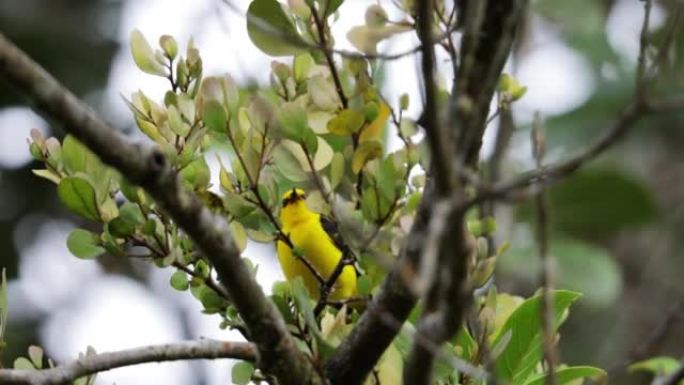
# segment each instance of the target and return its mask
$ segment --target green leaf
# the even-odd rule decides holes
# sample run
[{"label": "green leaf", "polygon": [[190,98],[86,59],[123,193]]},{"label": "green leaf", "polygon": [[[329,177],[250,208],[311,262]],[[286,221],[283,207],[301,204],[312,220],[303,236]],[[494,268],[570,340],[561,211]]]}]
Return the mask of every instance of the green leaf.
[{"label": "green leaf", "polygon": [[99,220],[100,217],[97,204],[96,193],[94,188],[89,181],[81,177],[71,176],[61,180],[58,186],[58,194],[63,203],[73,212],[89,219],[95,220]]},{"label": "green leaf", "polygon": [[339,185],[341,181],[344,176],[345,162],[344,156],[341,153],[337,152],[334,154],[331,162],[330,175],[331,188],[334,189]]},{"label": "green leaf", "polygon": [[363,114],[350,108],[348,108],[341,111],[332,119],[328,122],[327,127],[329,132],[336,135],[345,136],[353,134],[359,131],[365,122],[365,118]]},{"label": "green leaf", "polygon": [[189,287],[189,282],[187,274],[184,271],[178,270],[170,277],[170,286],[179,291],[186,291]]},{"label": "green leaf", "polygon": [[382,196],[386,201],[391,202],[395,200],[397,181],[402,180],[402,175],[399,174],[395,168],[393,157],[388,157],[381,162],[379,170],[375,176],[379,191]]},{"label": "green leaf", "polygon": [[461,327],[461,328],[457,335],[454,343],[457,355],[461,358],[467,361],[471,361],[471,356],[478,344],[465,327]]},{"label": "green leaf", "polygon": [[253,373],[255,369],[253,365],[249,362],[241,361],[234,364],[231,370],[231,376],[233,384],[240,385],[244,385],[248,384],[251,379]]},{"label": "green leaf", "polygon": [[302,46],[303,42],[291,20],[279,2],[275,0],[253,0],[247,11],[247,28],[248,34],[255,46],[265,53],[272,56],[283,56],[294,55],[302,50],[298,45]]},{"label": "green leaf", "polygon": [[372,289],[372,283],[370,277],[367,275],[362,275],[358,277],[357,282],[357,288],[358,294],[362,296],[366,296],[370,294]]},{"label": "green leaf", "polygon": [[[513,312],[499,332],[492,346],[496,347],[507,335],[511,333],[510,341],[501,355],[496,362],[496,374],[500,379],[515,383],[519,383],[527,377],[538,363],[542,355],[541,296],[538,295],[528,299]],[[561,324],[564,318],[564,314],[569,307],[581,294],[563,290],[558,290],[553,292],[554,331]]]},{"label": "green leaf", "polygon": [[223,298],[213,290],[205,285],[200,285],[196,291],[195,296],[199,299],[202,304],[204,308],[203,312],[207,314],[213,314],[221,312],[224,307],[225,307],[226,303],[225,299]]},{"label": "green leaf", "polygon": [[154,51],[141,32],[137,29],[132,31],[130,36],[131,48],[131,52],[134,60],[139,69],[147,73],[160,76],[166,76],[167,74],[165,68],[156,59]]},{"label": "green leaf", "polygon": [[310,70],[314,67],[315,63],[314,59],[308,52],[304,52],[295,56],[294,61],[293,67],[294,77],[295,81],[299,83],[305,81],[308,77]]},{"label": "green leaf", "polygon": [[283,145],[275,147],[273,153],[274,165],[283,177],[292,182],[304,182],[309,180],[309,176],[298,159],[293,153],[292,151],[298,151],[304,154],[296,143],[293,143],[298,150],[291,150],[284,141]]},{"label": "green leaf", "polygon": [[0,346],[3,342],[8,318],[8,303],[7,284],[6,271],[4,267],[0,271]]},{"label": "green leaf", "polygon": [[323,0],[325,1],[321,1],[322,6],[327,12],[325,16],[327,17],[328,16],[332,14],[341,6],[344,1],[345,0]]},{"label": "green leaf", "polygon": [[111,234],[117,237],[122,238],[129,236],[134,233],[137,227],[145,223],[145,219],[138,205],[130,202],[126,202],[121,206],[118,217],[109,222],[108,228]]},{"label": "green leaf", "polygon": [[[621,294],[622,288],[622,273],[619,265],[611,254],[604,248],[575,239],[563,237],[553,237],[550,243],[550,254],[557,265],[556,287],[573,290],[584,293],[583,304],[598,307],[612,306]],[[521,247],[513,248],[498,260],[498,268],[520,278],[531,282],[536,280],[541,272],[541,263],[534,245],[526,245],[529,247]]]},{"label": "green leaf", "polygon": [[313,312],[313,308],[309,293],[301,277],[298,277],[290,282],[292,295],[295,302],[296,306],[310,330],[313,334],[316,340],[319,351],[324,358],[329,356],[334,351],[334,347],[326,341],[322,334]]},{"label": "green leaf", "polygon": [[[552,223],[556,229],[590,239],[605,238],[623,229],[647,223],[657,217],[657,210],[649,192],[642,183],[623,173],[613,170],[605,170],[589,169],[576,174],[549,190],[553,214]],[[527,217],[532,217],[532,205],[525,205],[521,213]]]},{"label": "green leaf", "polygon": [[[575,366],[573,367],[569,367],[558,369],[555,374],[556,380],[556,384],[559,385],[567,384],[579,379],[586,378],[593,378],[599,381],[599,383],[605,383],[608,374],[602,369],[589,366]],[[525,381],[523,385],[543,385],[547,383],[548,374],[544,373],[540,373],[532,376]]]},{"label": "green leaf", "polygon": [[628,372],[641,371],[645,371],[650,372],[657,376],[663,376],[668,375],[678,369],[681,365],[679,361],[673,357],[663,356],[655,357],[642,361],[633,364],[628,367]]},{"label": "green leaf", "polygon": [[151,218],[144,223],[143,228],[143,234],[148,235],[146,236],[151,236],[155,234],[157,226],[157,222],[155,219]]},{"label": "green leaf", "polygon": [[65,169],[71,173],[80,172],[87,173],[89,169],[88,166],[90,162],[99,162],[99,159],[88,149],[75,138],[71,135],[67,135],[63,140],[62,149],[62,153]]},{"label": "green leaf", "polygon": [[105,249],[100,244],[100,239],[98,235],[89,231],[81,229],[74,229],[69,235],[67,239],[67,246],[70,252],[75,256],[82,259],[93,259],[105,252]]},{"label": "green leaf", "polygon": [[227,125],[228,117],[226,112],[223,106],[217,101],[213,100],[209,100],[204,102],[203,109],[203,116],[202,116],[204,124],[211,130],[217,132],[225,133],[227,130]]},{"label": "green leaf", "polygon": [[210,171],[204,157],[199,157],[180,170],[179,174],[184,182],[188,183],[191,186],[198,189],[202,189],[207,187],[210,181]]},{"label": "green leaf", "polygon": [[183,121],[180,113],[176,106],[172,105],[167,108],[167,114],[169,125],[172,131],[177,135],[182,137],[186,137],[190,130],[190,126]]},{"label": "green leaf", "polygon": [[316,333],[320,333],[320,330],[313,313],[313,309],[309,295],[309,293],[301,277],[298,277],[291,281],[291,291],[298,309],[308,326]]},{"label": "green leaf", "polygon": [[253,212],[256,208],[256,206],[239,195],[230,193],[231,194],[227,194],[224,200],[228,212],[236,218],[242,218],[248,215]]},{"label": "green leaf", "polygon": [[288,102],[282,104],[281,108],[278,112],[277,117],[281,132],[284,138],[289,139],[298,143],[306,143],[308,136],[312,136],[315,138],[313,131],[309,126],[307,113],[305,108],[299,102]]}]

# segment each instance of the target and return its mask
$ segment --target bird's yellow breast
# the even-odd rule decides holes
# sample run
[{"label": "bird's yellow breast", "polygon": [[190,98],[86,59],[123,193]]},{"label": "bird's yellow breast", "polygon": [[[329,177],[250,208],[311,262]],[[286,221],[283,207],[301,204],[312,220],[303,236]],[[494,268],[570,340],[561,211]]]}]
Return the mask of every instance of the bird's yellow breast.
[{"label": "bird's yellow breast", "polygon": [[[281,212],[281,221],[283,225],[283,230],[299,253],[301,257],[306,259],[319,275],[328,279],[335,269],[342,257],[342,253],[336,246],[321,224],[319,214],[309,211],[303,201],[284,208]],[[285,275],[288,280],[301,276],[312,297],[318,300],[320,291],[320,285],[318,280],[304,263],[295,255],[290,247],[284,241],[277,241],[277,252],[279,261]],[[356,273],[353,266],[346,266],[338,278],[329,299],[339,300],[351,297],[356,294]]]}]

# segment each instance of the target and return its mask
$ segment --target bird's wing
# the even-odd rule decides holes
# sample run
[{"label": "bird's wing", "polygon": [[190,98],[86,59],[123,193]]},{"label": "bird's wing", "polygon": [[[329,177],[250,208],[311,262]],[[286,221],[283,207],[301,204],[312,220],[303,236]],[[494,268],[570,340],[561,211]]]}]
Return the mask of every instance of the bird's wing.
[{"label": "bird's wing", "polygon": [[339,232],[337,225],[330,217],[321,214],[320,218],[320,222],[322,227],[338,249],[342,251],[343,254],[347,252],[348,248],[344,242]]},{"label": "bird's wing", "polygon": [[350,266],[353,266],[358,276],[360,269],[355,265],[358,260],[354,254],[344,241],[339,231],[338,227],[336,223],[333,219],[328,216],[324,215],[320,215],[320,222],[322,227],[338,249],[342,252],[343,257],[350,258],[356,262]]}]

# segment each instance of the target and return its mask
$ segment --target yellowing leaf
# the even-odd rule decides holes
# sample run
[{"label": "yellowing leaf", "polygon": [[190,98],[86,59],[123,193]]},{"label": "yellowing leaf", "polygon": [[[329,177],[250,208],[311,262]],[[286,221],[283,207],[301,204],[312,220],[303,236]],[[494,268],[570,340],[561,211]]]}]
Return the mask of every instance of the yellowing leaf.
[{"label": "yellowing leaf", "polygon": [[381,157],[383,153],[383,148],[382,143],[378,140],[367,140],[369,141],[362,142],[356,150],[353,155],[352,162],[352,170],[354,174],[358,174],[368,161]]},{"label": "yellowing leaf", "polygon": [[247,244],[247,234],[243,225],[236,221],[230,223],[231,234],[241,254],[245,249]]},{"label": "yellowing leaf", "polygon": [[345,136],[356,133],[360,129],[364,122],[364,115],[357,111],[348,108],[342,110],[339,114],[329,121],[327,125],[327,130],[331,133],[336,135]]},{"label": "yellowing leaf", "polygon": [[359,142],[364,142],[369,140],[378,139],[381,137],[382,131],[388,119],[390,114],[390,110],[389,106],[385,103],[381,101],[379,108],[378,114],[376,118],[363,129],[359,138]]}]

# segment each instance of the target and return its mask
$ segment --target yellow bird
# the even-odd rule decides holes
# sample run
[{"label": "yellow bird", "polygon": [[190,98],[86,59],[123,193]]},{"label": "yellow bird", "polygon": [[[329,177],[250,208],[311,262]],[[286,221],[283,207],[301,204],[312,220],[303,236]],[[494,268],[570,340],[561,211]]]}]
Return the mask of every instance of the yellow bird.
[{"label": "yellow bird", "polygon": [[[328,218],[309,209],[305,200],[305,191],[293,188],[283,195],[280,217],[283,232],[290,240],[299,255],[295,255],[289,245],[282,240],[277,240],[277,253],[281,267],[288,281],[301,276],[312,298],[318,300],[320,296],[321,285],[316,277],[311,271],[299,258],[305,258],[321,277],[327,280],[332,274],[342,257],[345,248],[339,237],[335,223]],[[357,276],[354,266],[346,265],[334,285],[329,298],[333,300],[343,300],[356,295]]]}]

